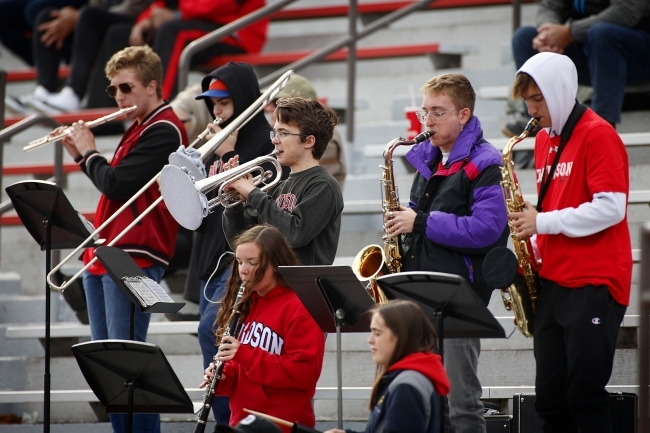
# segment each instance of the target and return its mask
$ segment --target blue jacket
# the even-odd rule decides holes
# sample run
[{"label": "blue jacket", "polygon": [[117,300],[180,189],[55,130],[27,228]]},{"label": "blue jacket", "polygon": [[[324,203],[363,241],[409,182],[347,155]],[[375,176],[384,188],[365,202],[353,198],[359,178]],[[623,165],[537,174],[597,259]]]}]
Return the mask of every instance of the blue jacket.
[{"label": "blue jacket", "polygon": [[[378,387],[379,397],[370,415],[367,423],[365,433],[439,433],[441,412],[440,407],[440,396],[447,396],[450,390],[450,384],[442,363],[440,355],[427,352],[417,352],[403,358],[390,367],[380,380]],[[420,372],[422,380],[428,380],[432,386],[428,404],[430,411],[427,423],[425,403],[423,395],[412,383],[396,381],[391,392],[391,384],[399,374],[408,370]],[[347,433],[356,433],[351,430],[346,430]]]},{"label": "blue jacket", "polygon": [[487,286],[483,277],[482,266],[485,255],[494,247],[506,246],[508,237],[507,215],[501,183],[502,153],[484,139],[480,123],[477,117],[472,117],[461,132],[453,147],[445,165],[440,164],[442,155],[440,149],[431,145],[430,141],[419,143],[407,153],[406,158],[416,169],[417,173],[412,186],[409,206],[417,212],[413,232],[404,237],[404,271],[423,271],[442,272],[459,275],[465,278],[487,305],[493,288]]}]

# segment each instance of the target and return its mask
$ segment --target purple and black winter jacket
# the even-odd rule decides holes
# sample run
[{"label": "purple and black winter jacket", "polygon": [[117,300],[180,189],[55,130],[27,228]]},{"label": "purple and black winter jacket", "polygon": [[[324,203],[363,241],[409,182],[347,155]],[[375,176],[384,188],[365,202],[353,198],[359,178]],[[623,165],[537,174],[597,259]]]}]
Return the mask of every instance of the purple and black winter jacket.
[{"label": "purple and black winter jacket", "polygon": [[483,138],[483,133],[478,118],[472,117],[458,137],[444,166],[440,164],[442,155],[440,149],[431,145],[429,141],[419,143],[407,153],[406,158],[417,170],[411,191],[409,206],[417,212],[412,234],[406,235],[404,239],[404,270],[442,272],[460,275],[467,280],[486,304],[493,288],[487,286],[483,277],[482,266],[486,254],[496,246],[506,246],[508,237],[506,209],[501,184],[502,153]]}]

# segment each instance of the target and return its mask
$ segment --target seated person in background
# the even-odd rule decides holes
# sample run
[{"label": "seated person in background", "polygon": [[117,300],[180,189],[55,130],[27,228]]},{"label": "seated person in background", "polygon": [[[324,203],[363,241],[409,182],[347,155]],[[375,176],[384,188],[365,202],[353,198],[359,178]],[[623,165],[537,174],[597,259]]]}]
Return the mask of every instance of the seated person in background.
[{"label": "seated person in background", "polygon": [[[231,424],[235,424],[246,417],[245,408],[301,424],[313,428],[316,423],[312,403],[324,356],[324,334],[296,295],[288,286],[282,275],[278,270],[278,266],[295,266],[299,263],[287,241],[274,226],[258,225],[243,232],[232,242],[235,252],[235,257],[220,311],[217,317],[219,349],[217,355],[218,361],[224,362],[223,375],[216,389],[216,394],[230,396]],[[229,336],[223,335],[230,321],[238,291],[242,284],[246,284],[244,296],[237,309],[241,314],[239,332]],[[214,363],[206,369],[201,389],[212,380]],[[291,428],[283,427],[283,431],[290,432]]]},{"label": "seated person in background", "polygon": [[[201,83],[197,83],[189,86],[181,92],[170,102],[172,108],[183,124],[186,130],[190,142],[192,142],[204,131],[208,124],[215,119],[208,109],[203,99],[196,99],[202,92]],[[206,138],[194,147],[198,149],[208,139]]]},{"label": "seated person in background", "polygon": [[[542,0],[539,5],[535,26],[520,27],[513,36],[512,47],[516,68],[520,69],[527,60],[539,52],[551,52],[564,54],[570,58],[576,66],[579,84],[593,86],[591,108],[613,126],[620,122],[625,86],[642,84],[650,82],[650,3],[646,0],[613,0],[609,1],[587,0],[580,2],[568,0]],[[503,133],[509,137],[521,134],[528,120],[504,126]],[[529,119],[527,111],[524,116]]]},{"label": "seated person in background", "polygon": [[[80,9],[69,6],[58,10],[47,8],[40,11],[36,17],[34,27],[34,61],[37,71],[37,85],[33,93],[13,98],[8,98],[14,111],[26,112],[31,109],[47,113],[57,113],[81,109],[80,102],[85,93],[91,71],[94,67],[98,74],[103,75],[103,67],[115,51],[98,63],[95,62],[101,44],[108,27],[115,23],[124,22],[132,26],[136,18],[147,6],[151,0],[126,0],[122,1],[100,0],[90,0],[88,6]],[[70,73],[61,92],[56,93],[59,89],[58,71],[62,60],[69,61],[71,66]],[[104,88],[109,84],[106,80]]]},{"label": "seated person in background", "polygon": [[[125,46],[149,44],[162,59],[164,80],[162,86],[164,100],[172,100],[177,92],[178,71],[180,55],[184,47],[194,40],[211,32],[263,6],[265,0],[179,0],[175,8],[167,7],[160,1],[153,4],[139,17],[135,26],[128,24],[115,24],[109,29],[99,50],[97,63],[100,63]],[[190,67],[204,63],[212,57],[225,54],[256,53],[260,51],[265,43],[268,24],[268,18],[250,25],[195,54],[192,58]],[[113,102],[105,96],[103,90],[107,84],[104,76],[96,71],[90,76],[86,108],[111,107]]]},{"label": "seated person in background", "polygon": [[[329,265],[333,263],[338,245],[343,205],[343,199],[339,184],[319,163],[338,122],[336,113],[319,102],[298,97],[289,97],[276,100],[276,121],[271,132],[279,164],[292,170],[289,177],[277,185],[270,194],[256,187],[249,175],[233,181],[229,185],[246,199],[246,205],[242,204],[228,208],[223,212],[223,226],[226,237],[231,245],[237,234],[257,224],[269,224],[279,229],[288,240],[302,265]],[[234,168],[238,163],[234,157],[227,165]]]},{"label": "seated person in background", "polygon": [[78,9],[87,3],[87,0],[2,0],[0,3],[0,42],[5,47],[11,51],[27,64],[33,67],[34,63],[32,44],[32,30],[36,16],[41,10],[46,8],[63,9],[69,6],[74,9]]},{"label": "seated person in background", "polygon": [[[413,302],[405,300],[393,300],[377,305],[370,310],[372,317],[369,341],[373,360],[377,365],[377,375],[372,388],[369,409],[371,413],[366,426],[365,433],[411,433],[415,432],[428,433],[436,433],[440,432],[441,416],[441,397],[449,394],[450,384],[443,366],[441,356],[435,353],[437,342],[436,331],[419,306]],[[351,430],[331,429],[324,433],[355,433]]]},{"label": "seated person in background", "polygon": [[[71,125],[71,134],[62,140],[64,146],[101,193],[94,222],[95,227],[99,227],[148,182],[168,163],[169,154],[188,142],[182,124],[169,106],[162,100],[159,84],[162,79],[162,68],[159,57],[148,46],[142,47],[129,47],[116,53],[109,61],[105,69],[112,85],[107,90],[115,99],[119,107],[124,108],[136,105],[137,109],[127,114],[127,118],[134,120],[120,142],[110,163],[97,151],[93,134],[82,120]],[[130,301],[115,284],[99,260],[85,271],[83,278],[92,340],[130,339]],[[130,254],[148,277],[159,282],[174,252],[178,225],[164,206],[157,206],[114,245]],[[141,213],[160,197],[158,186],[154,184],[138,197],[127,210],[123,212],[98,234],[109,243],[129,225]],[[135,414],[133,432],[160,432],[160,418],[158,414]],[[145,341],[151,314],[135,309],[135,334],[136,341]],[[126,431],[126,414],[109,414],[114,432],[121,433]],[[84,265],[94,258],[94,248],[87,248],[83,256]],[[65,126],[53,131],[58,133],[64,130]]]},{"label": "seated person in background", "polygon": [[[342,191],[347,171],[346,166],[345,147],[342,139],[337,129],[335,128],[332,138],[319,162],[339,183]],[[270,119],[271,126],[273,126],[277,120],[275,115],[276,101],[281,98],[292,96],[313,100],[318,100],[317,93],[309,81],[304,77],[297,74],[293,74],[290,80],[286,85],[264,109]]]}]

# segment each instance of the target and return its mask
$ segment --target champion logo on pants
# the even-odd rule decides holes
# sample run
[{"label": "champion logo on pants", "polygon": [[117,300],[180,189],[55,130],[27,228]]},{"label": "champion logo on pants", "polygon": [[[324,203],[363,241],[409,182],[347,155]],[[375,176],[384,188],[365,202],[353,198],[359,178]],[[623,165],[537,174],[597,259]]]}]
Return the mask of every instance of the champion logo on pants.
[{"label": "champion logo on pants", "polygon": [[592,319],[591,322],[596,325],[600,324],[601,322],[600,318],[596,317]]}]

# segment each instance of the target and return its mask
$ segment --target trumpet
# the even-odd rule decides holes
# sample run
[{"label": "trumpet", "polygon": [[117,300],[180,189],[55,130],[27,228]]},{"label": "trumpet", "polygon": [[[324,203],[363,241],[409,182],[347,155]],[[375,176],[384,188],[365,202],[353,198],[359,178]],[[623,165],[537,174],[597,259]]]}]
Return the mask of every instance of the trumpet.
[{"label": "trumpet", "polygon": [[[227,189],[229,183],[243,176],[257,174],[252,180],[263,192],[273,187],[281,180],[282,169],[276,158],[277,151],[273,151],[271,154],[257,158],[234,168],[196,182],[181,169],[172,165],[165,166],[162,171],[160,181],[160,188],[162,197],[169,212],[180,225],[190,230],[196,230],[201,224],[203,219],[219,205],[229,208],[241,203],[246,200],[236,191]],[[270,171],[265,171],[261,164],[272,163],[276,170],[276,175],[270,182],[266,183],[274,174]],[[207,199],[206,194],[218,189],[216,197],[210,200]]]},{"label": "trumpet", "polygon": [[[276,96],[288,82],[294,71],[290,70],[284,74],[248,108],[198,150],[204,163],[210,154],[214,152],[233,132],[245,124]],[[93,264],[98,260],[96,256],[91,260],[80,270],[68,280],[63,282],[60,286],[53,282],[53,276],[69,261],[83,249],[109,224],[130,206],[135,200],[159,180],[163,172],[159,173],[140,189],[133,197],[128,200],[101,225],[92,232],[85,241],[84,241],[47,274],[46,281],[53,290],[63,291],[73,282],[77,279]],[[113,246],[154,209],[157,205],[163,201],[162,195],[111,241],[107,246]],[[190,178],[183,172],[184,176],[188,179]],[[210,131],[204,131],[205,135]]]},{"label": "trumpet", "polygon": [[[58,141],[70,135],[71,131],[71,128],[67,128],[61,133],[54,135],[48,135],[29,142],[23,149],[24,152],[28,152],[51,142]],[[134,105],[134,106],[124,108],[107,115],[86,123],[87,128],[92,128],[118,118],[123,115],[133,111],[138,107]]]}]

